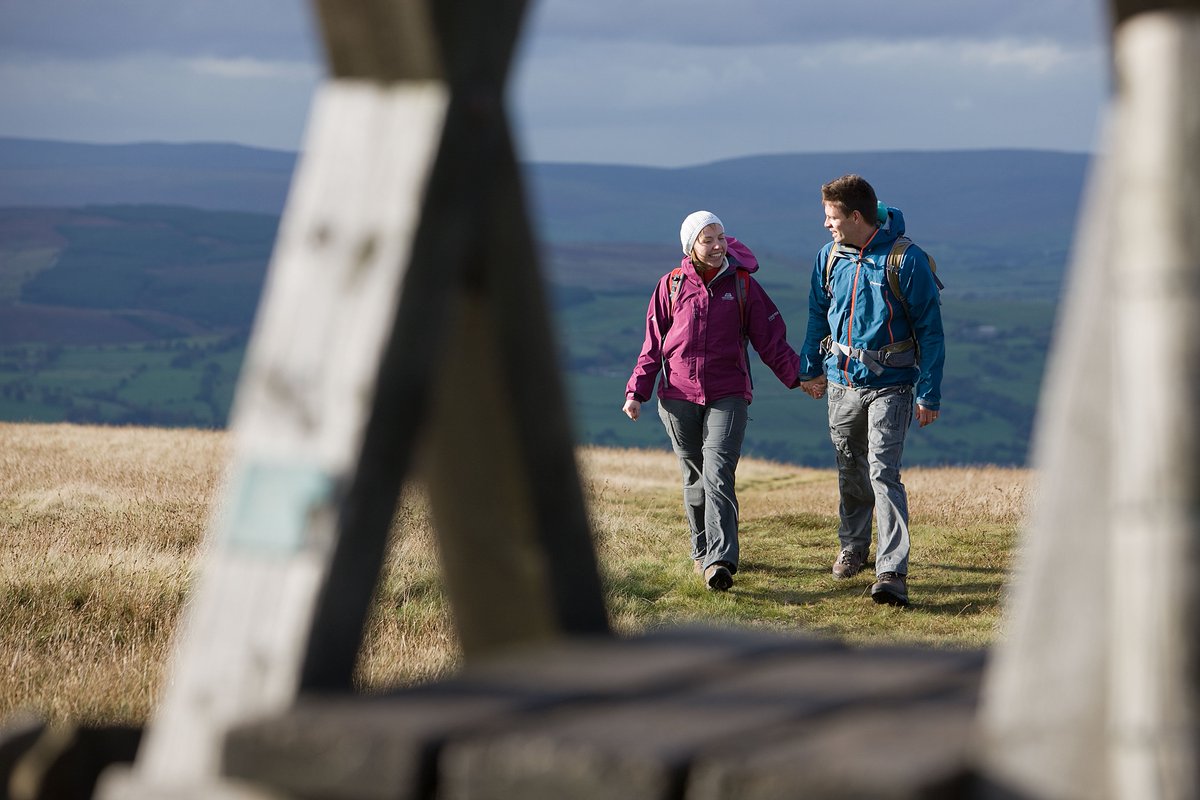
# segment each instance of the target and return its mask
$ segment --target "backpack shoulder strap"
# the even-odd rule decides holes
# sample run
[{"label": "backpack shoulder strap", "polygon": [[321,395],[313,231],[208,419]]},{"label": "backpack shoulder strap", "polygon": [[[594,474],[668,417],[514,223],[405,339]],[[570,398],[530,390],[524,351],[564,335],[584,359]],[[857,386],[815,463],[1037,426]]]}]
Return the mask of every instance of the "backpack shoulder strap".
[{"label": "backpack shoulder strap", "polygon": [[832,296],[831,284],[833,268],[837,258],[838,247],[836,243],[831,243],[829,253],[825,264],[824,275],[824,288],[827,295]]},{"label": "backpack shoulder strap", "polygon": [[670,285],[669,289],[670,305],[670,309],[673,317],[677,299],[680,292],[684,275],[682,267],[675,267],[669,275]]},{"label": "backpack shoulder strap", "polygon": [[904,255],[913,243],[907,236],[900,236],[895,241],[887,257],[885,271],[889,286],[894,296],[900,301],[907,315],[908,311],[907,300],[900,287],[899,280],[899,271]]},{"label": "backpack shoulder strap", "polygon": [[749,285],[750,275],[748,271],[741,268],[737,268],[735,273],[737,298],[741,323],[741,329],[744,338],[747,334],[746,307],[747,298],[749,293]]},{"label": "backpack shoulder strap", "polygon": [[[907,311],[907,300],[900,289],[899,280],[899,272],[903,257],[906,252],[913,243],[907,236],[900,236],[894,243],[886,261],[886,273],[889,285],[893,293],[902,303]],[[933,257],[926,252],[925,254],[928,261],[931,273],[938,290],[944,289],[944,285],[937,275],[936,263]]]}]

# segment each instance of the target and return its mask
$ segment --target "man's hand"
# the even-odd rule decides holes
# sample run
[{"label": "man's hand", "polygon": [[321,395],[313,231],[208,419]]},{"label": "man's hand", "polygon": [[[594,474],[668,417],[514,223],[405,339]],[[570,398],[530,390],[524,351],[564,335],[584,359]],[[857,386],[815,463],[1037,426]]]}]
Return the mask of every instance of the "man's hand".
[{"label": "man's hand", "polygon": [[917,403],[916,408],[916,418],[920,427],[924,427],[929,424],[933,423],[939,417],[939,411],[930,409]]},{"label": "man's hand", "polygon": [[628,398],[625,403],[622,410],[632,421],[637,421],[640,415],[641,402],[633,398]]},{"label": "man's hand", "polygon": [[806,394],[815,399],[821,399],[825,394],[828,382],[826,375],[821,375],[817,377],[806,381],[801,381],[799,386]]}]

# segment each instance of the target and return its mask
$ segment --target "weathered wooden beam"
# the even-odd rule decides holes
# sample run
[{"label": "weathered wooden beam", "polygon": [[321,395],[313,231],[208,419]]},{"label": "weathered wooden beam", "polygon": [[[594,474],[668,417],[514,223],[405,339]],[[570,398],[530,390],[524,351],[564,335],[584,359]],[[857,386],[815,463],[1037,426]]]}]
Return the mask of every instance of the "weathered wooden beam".
[{"label": "weathered wooden beam", "polygon": [[659,633],[629,641],[606,637],[573,637],[470,663],[461,673],[437,683],[375,697],[309,696],[277,715],[240,724],[225,742],[226,773],[252,784],[287,793],[360,800],[437,797],[439,751],[449,741],[493,730],[501,731],[536,717],[624,703],[664,693],[678,693],[732,671],[757,658],[819,656],[846,651],[838,642],[811,639],[797,640],[758,633],[694,629]]},{"label": "weathered wooden beam", "polygon": [[1109,646],[1112,669],[1110,734],[1112,794],[1120,798],[1200,796],[1200,642],[1195,633],[1200,604],[1200,417],[1200,227],[1195,223],[1200,191],[1200,4],[1191,3],[1188,10],[1144,12],[1127,18],[1117,30],[1113,48],[1119,85],[1116,116],[1117,237],[1112,255],[1115,341],[1112,397],[1120,398],[1134,364],[1152,364],[1155,377],[1126,403],[1113,402],[1112,547],[1114,591]]},{"label": "weathered wooden beam", "polygon": [[1113,247],[1115,190],[1110,160],[1096,159],[1085,192],[1051,352],[1046,364],[1031,460],[1038,477],[1035,498],[1016,556],[1011,586],[1005,601],[1005,635],[994,648],[993,662],[985,681],[980,721],[985,743],[982,758],[996,782],[1034,792],[1030,797],[1102,797],[1106,777],[1093,766],[1103,749],[1108,713],[1108,602],[1102,597],[1087,603],[1091,586],[1113,572],[1107,544],[1111,513],[1105,501],[1110,480],[1111,434],[1109,397],[1094,388],[1111,384],[1114,365],[1109,357],[1117,333],[1111,322],[1114,293],[1107,263]]},{"label": "weathered wooden beam", "polygon": [[392,0],[312,0],[323,39],[330,74],[336,79],[361,79],[376,82],[444,80],[443,61],[429,3],[422,2],[396,2]]},{"label": "weathered wooden beam", "polygon": [[1193,83],[1200,74],[1200,2],[1121,2],[1113,4],[1115,86],[1109,147],[1099,163],[1077,243],[1062,330],[1048,368],[1037,446],[1040,492],[1010,601],[1011,619],[988,680],[982,719],[985,769],[995,782],[1036,797],[1196,797],[1200,792],[1200,644],[1194,633],[1200,594],[1195,577],[1200,563],[1200,367],[1200,229],[1194,221],[1200,203],[1200,96]]},{"label": "weathered wooden beam", "polygon": [[219,742],[232,721],[288,704],[296,693],[321,586],[325,583],[338,536],[338,507],[355,474],[375,391],[375,384],[420,209],[420,194],[443,124],[447,93],[437,85],[401,84],[387,87],[359,82],[336,82],[322,87],[278,238],[231,418],[234,452],[223,500],[210,525],[207,560],[181,621],[169,679],[128,785],[113,786],[112,796],[138,796],[137,783],[151,796],[165,787],[199,786],[216,777]]},{"label": "weathered wooden beam", "polygon": [[[979,655],[930,650],[815,649],[810,647],[739,661],[717,662],[690,678],[685,670],[677,687],[600,702],[557,705],[545,714],[531,714],[448,740],[439,759],[439,795],[467,800],[502,800],[515,797],[531,800],[623,798],[627,800],[670,800],[681,797],[712,798],[868,797],[884,787],[886,797],[920,797],[925,787],[959,786],[968,776],[969,729],[975,706],[975,682],[982,662]],[[909,768],[875,774],[875,756],[888,765],[913,751],[895,743],[909,733],[927,733],[923,773]],[[927,711],[940,713],[927,727],[907,723]],[[858,747],[847,747],[847,727],[859,734]],[[840,778],[846,783],[844,794],[832,791]],[[945,702],[953,694],[961,700]]]},{"label": "weathered wooden beam", "polygon": [[381,366],[375,405],[356,476],[346,495],[330,580],[324,586],[306,656],[302,687],[309,691],[347,688],[373,581],[362,578],[379,562],[383,539],[418,431],[428,437],[430,490],[445,578],[466,656],[554,635],[607,632],[607,619],[579,481],[553,332],[544,300],[538,254],[529,225],[520,173],[509,132],[502,91],[522,3],[490,4],[473,15],[437,7],[433,13],[454,85],[440,148],[424,199],[423,217],[413,247],[414,266],[406,273],[393,335]]},{"label": "weathered wooden beam", "polygon": [[98,776],[111,765],[132,762],[143,732],[138,728],[118,725],[84,725],[76,723],[26,723],[18,724],[15,730],[0,732],[0,797],[33,800],[91,800]]},{"label": "weathered wooden beam", "polygon": [[1118,27],[1130,18],[1143,13],[1176,11],[1191,12],[1200,11],[1200,0],[1108,0],[1108,4],[1114,26]]},{"label": "weathered wooden beam", "polygon": [[[224,502],[212,522],[210,558],[184,617],[167,690],[132,774],[112,774],[103,790],[114,798],[189,793],[215,796],[235,790],[218,782],[218,753],[224,733],[237,721],[286,706],[300,691],[347,691],[395,502],[421,434],[437,447],[453,444],[479,403],[502,410],[474,440],[476,450],[433,458],[434,514],[467,655],[564,634],[608,632],[538,272],[502,95],[524,2],[435,3],[430,0],[318,0],[334,79],[322,86],[280,233],[232,415],[234,456]],[[495,475],[485,506],[464,497],[464,479]],[[467,308],[465,332],[451,335],[446,325],[458,308]],[[534,422],[522,413],[535,399],[554,407]],[[437,415],[429,416],[430,394],[443,386]],[[500,577],[481,595],[479,575]],[[485,564],[477,558],[484,541],[494,545]],[[490,380],[455,382],[482,374],[491,367]]]},{"label": "weathered wooden beam", "polygon": [[450,679],[374,698],[310,697],[278,715],[240,725],[225,743],[228,773],[256,786],[291,795],[360,800],[391,798],[621,798],[639,800],[828,797],[958,798],[968,796],[972,723],[983,653],[913,648],[850,648],[833,639],[789,637],[761,631],[698,629],[660,631],[636,638],[574,637],[474,662]]},{"label": "weathered wooden beam", "polygon": [[568,634],[607,632],[607,618],[580,485],[557,359],[556,338],[545,310],[537,251],[527,224],[519,173],[505,127],[493,126],[499,139],[491,161],[491,180],[479,189],[485,212],[480,218],[466,283],[461,320],[439,386],[431,427],[430,488],[446,578],[464,651],[470,657],[529,640]]}]

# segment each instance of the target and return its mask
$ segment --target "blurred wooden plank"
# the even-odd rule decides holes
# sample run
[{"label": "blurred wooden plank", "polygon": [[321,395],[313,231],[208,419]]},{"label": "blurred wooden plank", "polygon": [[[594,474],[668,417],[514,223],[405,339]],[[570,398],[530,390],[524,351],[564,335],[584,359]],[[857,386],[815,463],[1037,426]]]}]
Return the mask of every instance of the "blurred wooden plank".
[{"label": "blurred wooden plank", "polygon": [[1180,11],[1191,12],[1200,11],[1200,0],[1108,0],[1107,4],[1111,10],[1114,24],[1118,26],[1129,18],[1143,13]]},{"label": "blurred wooden plank", "polygon": [[836,800],[884,797],[890,800],[957,800],[972,797],[976,683],[967,682],[942,694],[916,699],[900,698],[797,724],[783,726],[728,747],[701,754],[688,778],[685,796],[687,800],[790,800],[799,796]]},{"label": "blurred wooden plank", "polygon": [[328,84],[318,94],[311,127],[281,228],[231,417],[234,454],[223,501],[210,524],[208,561],[182,621],[166,692],[136,766],[136,780],[150,785],[185,786],[215,775],[220,740],[231,721],[288,704],[295,695],[314,609],[335,542],[340,495],[356,470],[381,360],[420,212],[422,191],[444,122],[446,92],[436,85],[406,84],[389,87],[349,82]]},{"label": "blurred wooden plank", "polygon": [[432,684],[377,698],[306,697],[285,712],[242,725],[231,733],[225,746],[225,771],[231,776],[299,796],[358,798],[433,796],[439,750],[446,741],[491,730],[500,733],[523,721],[572,709],[591,709],[685,691],[733,668],[772,654],[817,654],[844,649],[833,641],[772,636],[749,632],[695,629],[669,632],[628,640],[599,637],[573,637],[544,646],[531,647],[474,663],[457,676]]},{"label": "blurred wooden plank", "polygon": [[948,689],[977,679],[983,660],[978,654],[948,656],[930,651],[874,651],[782,652],[759,659],[726,662],[695,684],[682,683],[675,689],[574,706],[561,705],[534,719],[514,721],[512,727],[447,742],[440,761],[439,797],[467,800],[519,797],[535,800],[554,797],[591,798],[621,797],[630,800],[666,800],[680,796],[696,763],[707,754],[738,750],[743,743],[779,736],[781,731],[815,730],[849,709],[868,708],[890,699],[942,696]]},{"label": "blurred wooden plank", "polygon": [[1097,577],[1109,574],[1112,555],[1105,543],[1081,547],[1079,543],[1109,529],[1111,509],[1096,490],[1110,481],[1111,405],[1107,395],[1094,389],[1111,381],[1114,364],[1093,354],[1111,351],[1116,334],[1111,324],[1113,297],[1105,263],[1113,244],[1116,185],[1110,162],[1098,159],[1088,181],[1052,350],[1046,366],[1031,459],[1038,472],[1039,489],[1024,529],[1005,609],[1007,635],[993,647],[993,661],[985,680],[979,721],[986,740],[983,759],[996,780],[1018,787],[1035,782],[1050,796],[1100,796],[1106,777],[1093,766],[1103,749],[1107,714],[1107,644],[1109,616],[1101,606],[1083,614],[1074,598],[1086,596]]},{"label": "blurred wooden plank", "polygon": [[[1130,16],[1115,31],[1113,55],[1120,87],[1115,112],[1116,230],[1111,262],[1114,331],[1112,399],[1111,548],[1113,566],[1108,656],[1110,672],[1107,764],[1114,798],[1200,796],[1200,643],[1195,635],[1200,596],[1193,587],[1200,562],[1200,420],[1195,412],[1200,403],[1200,233],[1193,210],[1200,207],[1200,97],[1195,82],[1200,73],[1200,3]],[[1139,393],[1133,414],[1118,400],[1128,377],[1126,365],[1148,354],[1161,369],[1151,392]]]},{"label": "blurred wooden plank", "polygon": [[431,414],[427,472],[445,579],[464,653],[469,660],[517,644],[568,634],[594,634],[608,631],[607,615],[576,463],[553,332],[544,298],[537,253],[525,211],[520,172],[501,113],[487,127],[492,134],[472,147],[486,146],[489,180],[478,188],[481,215],[473,220],[464,291]]},{"label": "blurred wooden plank", "polygon": [[225,743],[223,774],[297,798],[338,798],[346,800],[395,800],[432,797],[436,779],[435,755],[441,742],[451,735],[485,729],[525,708],[529,700],[516,694],[456,694],[444,692],[428,693],[417,691],[402,697],[304,697],[282,714],[234,727]]},{"label": "blurred wooden plank", "polygon": [[318,20],[330,73],[337,78],[360,79],[382,82],[405,80],[444,80],[442,59],[428,4],[423,2],[396,2],[392,0],[312,0]]},{"label": "blurred wooden plank", "polygon": [[[1200,424],[1194,410],[1200,402],[1200,237],[1192,211],[1200,201],[1200,97],[1192,83],[1200,70],[1200,5],[1196,1],[1113,0],[1114,95],[1108,132],[1078,231],[1063,326],[1050,364],[1036,451],[1044,482],[1009,602],[1011,620],[986,683],[982,715],[981,767],[993,784],[1040,797],[1193,797],[1200,793],[1199,644],[1194,634],[1198,598],[1193,586],[1200,527]],[[1127,402],[1131,363],[1159,365],[1152,388]]]},{"label": "blurred wooden plank", "polygon": [[[140,728],[121,725],[91,725],[54,723],[20,731],[6,742],[0,742],[0,797],[21,798],[25,800],[89,800],[93,795],[96,782],[101,773],[111,765],[132,762],[143,733]],[[10,746],[19,742],[25,744],[18,752]]]}]

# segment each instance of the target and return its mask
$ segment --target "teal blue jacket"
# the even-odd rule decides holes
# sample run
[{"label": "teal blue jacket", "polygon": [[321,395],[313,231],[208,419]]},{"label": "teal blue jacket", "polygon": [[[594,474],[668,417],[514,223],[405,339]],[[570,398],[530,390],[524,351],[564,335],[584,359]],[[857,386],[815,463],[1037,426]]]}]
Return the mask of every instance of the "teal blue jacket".
[{"label": "teal blue jacket", "polygon": [[[915,245],[907,248],[899,269],[899,286],[907,301],[912,326],[899,299],[893,294],[886,278],[886,260],[895,240],[906,232],[901,210],[888,207],[888,217],[863,252],[843,245],[834,264],[828,292],[825,285],[826,264],[833,241],[824,246],[815,258],[811,280],[806,338],[801,353],[801,377],[807,380],[824,373],[831,382],[849,386],[871,388],[913,384],[917,403],[932,410],[939,410],[945,353],[939,293],[927,255]],[[822,353],[821,342],[828,336],[847,348],[875,351],[912,337],[920,350],[919,362],[910,366],[885,366],[878,375],[860,360],[836,351]]]}]

